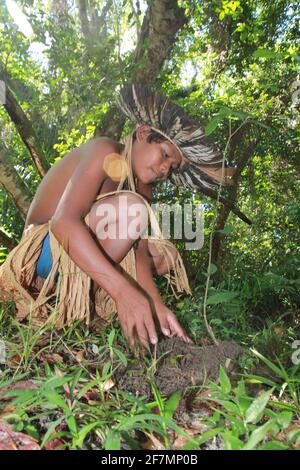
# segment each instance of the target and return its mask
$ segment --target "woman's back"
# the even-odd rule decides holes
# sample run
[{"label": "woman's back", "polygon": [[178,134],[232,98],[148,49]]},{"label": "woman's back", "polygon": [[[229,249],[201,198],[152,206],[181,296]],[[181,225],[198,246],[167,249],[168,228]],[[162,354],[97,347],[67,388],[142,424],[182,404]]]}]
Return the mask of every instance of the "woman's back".
[{"label": "woman's back", "polygon": [[[85,158],[84,150],[87,143],[77,148],[73,149],[61,159],[61,160],[54,164],[44,177],[37,190],[28,212],[25,225],[24,230],[30,225],[42,224],[50,220],[54,214],[60,200],[68,183],[82,158]],[[117,183],[106,177],[99,188],[99,193],[108,192],[115,190],[117,186]],[[110,141],[114,146],[117,153],[121,151],[122,144],[121,144],[105,137],[97,139],[101,144],[101,139],[105,142]],[[101,158],[98,163],[102,165]]]}]

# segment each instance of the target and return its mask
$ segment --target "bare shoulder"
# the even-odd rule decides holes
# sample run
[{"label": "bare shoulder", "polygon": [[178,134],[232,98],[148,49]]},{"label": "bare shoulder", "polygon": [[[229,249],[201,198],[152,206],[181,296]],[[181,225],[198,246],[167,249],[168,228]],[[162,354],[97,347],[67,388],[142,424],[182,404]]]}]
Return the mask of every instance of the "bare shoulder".
[{"label": "bare shoulder", "polygon": [[80,171],[90,175],[90,178],[98,178],[99,186],[100,188],[105,181],[114,181],[109,171],[111,160],[109,158],[116,154],[120,154],[122,150],[122,144],[114,140],[107,137],[97,137],[78,147],[79,155],[79,165]]},{"label": "bare shoulder", "polygon": [[121,144],[113,139],[106,137],[96,137],[78,147],[77,150],[80,151],[81,157],[84,160],[93,158],[94,155],[95,158],[104,157],[109,153],[116,152],[114,153],[119,153],[121,149]]}]

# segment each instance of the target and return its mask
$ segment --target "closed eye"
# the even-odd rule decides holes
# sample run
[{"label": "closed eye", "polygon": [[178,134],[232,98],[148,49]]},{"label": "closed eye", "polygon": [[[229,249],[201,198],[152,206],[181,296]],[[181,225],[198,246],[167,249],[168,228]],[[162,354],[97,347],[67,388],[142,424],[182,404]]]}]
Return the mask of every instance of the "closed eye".
[{"label": "closed eye", "polygon": [[[173,165],[172,166],[171,170],[174,171],[172,170],[177,170],[180,166],[180,164],[181,162],[177,163],[176,163]],[[170,155],[165,151],[163,151],[164,158],[165,158],[169,159],[170,157]]]}]

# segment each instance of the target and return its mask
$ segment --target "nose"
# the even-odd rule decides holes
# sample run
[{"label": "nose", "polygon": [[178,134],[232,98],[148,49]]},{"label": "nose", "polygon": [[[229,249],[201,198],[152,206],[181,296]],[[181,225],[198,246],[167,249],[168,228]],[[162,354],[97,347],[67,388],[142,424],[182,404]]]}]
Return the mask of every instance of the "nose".
[{"label": "nose", "polygon": [[162,172],[164,177],[165,177],[169,174],[171,167],[171,162],[164,162],[161,167]]}]

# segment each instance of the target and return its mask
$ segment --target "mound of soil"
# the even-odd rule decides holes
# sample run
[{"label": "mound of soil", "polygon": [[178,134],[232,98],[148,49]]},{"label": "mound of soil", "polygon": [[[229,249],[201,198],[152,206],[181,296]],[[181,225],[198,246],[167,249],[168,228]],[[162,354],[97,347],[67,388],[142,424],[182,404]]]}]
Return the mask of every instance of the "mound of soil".
[{"label": "mound of soil", "polygon": [[[227,341],[219,342],[218,346],[214,345],[202,347],[185,343],[177,338],[165,340],[159,343],[157,353],[157,361],[155,367],[155,371],[150,371],[154,376],[157,385],[162,395],[167,396],[178,390],[184,390],[191,386],[204,384],[208,379],[215,380],[218,378],[221,364],[229,372],[231,372],[238,357],[244,353],[243,349],[236,343]],[[149,398],[152,396],[151,387],[148,379],[150,376],[144,361],[136,359],[129,359],[127,367],[120,368],[116,374],[116,379],[120,388],[130,392],[137,396],[145,395]]]}]

